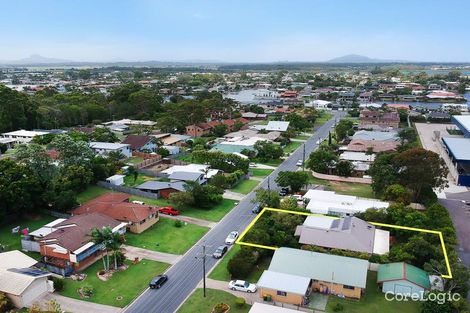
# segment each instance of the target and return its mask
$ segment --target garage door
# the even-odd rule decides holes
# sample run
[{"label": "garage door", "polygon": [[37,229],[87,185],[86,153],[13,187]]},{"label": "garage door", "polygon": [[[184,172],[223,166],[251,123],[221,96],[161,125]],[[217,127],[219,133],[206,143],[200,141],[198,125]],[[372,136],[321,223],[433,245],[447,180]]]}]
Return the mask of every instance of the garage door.
[{"label": "garage door", "polygon": [[410,295],[412,292],[412,288],[410,286],[395,284],[394,289],[394,293],[397,294]]}]

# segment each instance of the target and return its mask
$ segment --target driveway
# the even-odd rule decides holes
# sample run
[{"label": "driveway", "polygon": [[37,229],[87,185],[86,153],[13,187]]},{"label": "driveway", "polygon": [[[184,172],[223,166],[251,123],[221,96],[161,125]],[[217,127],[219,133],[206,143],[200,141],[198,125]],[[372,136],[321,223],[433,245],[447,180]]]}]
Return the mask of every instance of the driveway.
[{"label": "driveway", "polygon": [[65,297],[55,293],[52,294],[48,293],[38,299],[37,303],[39,303],[44,309],[46,306],[46,302],[54,298],[60,305],[62,310],[66,312],[81,313],[93,313],[97,312],[102,313],[118,313],[122,311],[121,308],[105,305],[93,303]]},{"label": "driveway", "polygon": [[[202,278],[202,261],[198,257],[202,251],[202,245],[206,245],[206,253],[210,254],[219,246],[223,244],[226,237],[229,232],[235,230],[241,233],[251,222],[257,216],[251,213],[252,205],[251,201],[255,198],[255,193],[252,191],[241,200],[238,205],[234,208],[208,232],[204,235],[198,243],[185,253],[181,260],[168,269],[166,273],[170,278],[163,288],[159,290],[159,297],[155,297],[154,293],[146,291],[124,310],[128,313],[152,312],[159,313],[174,313],[179,307],[198,285]],[[280,171],[295,171],[297,168],[296,164],[299,159],[302,159],[302,149],[297,149],[265,179],[259,184],[258,188],[267,188],[269,179],[271,189],[278,190],[275,180]],[[307,155],[319,146],[315,143],[320,137],[325,139],[336,120],[344,116],[346,112],[335,112],[335,116],[317,129],[313,136],[305,142],[305,151]],[[208,273],[215,265],[217,261],[211,257],[206,260],[206,269]]]},{"label": "driveway", "polygon": [[229,190],[225,190],[223,196],[223,198],[239,201],[243,199],[246,196],[243,194],[237,193]]},{"label": "driveway", "polygon": [[178,255],[160,252],[145,249],[133,246],[123,245],[122,247],[127,259],[133,260],[136,258],[143,259],[147,259],[155,261],[162,262],[170,264],[175,264],[180,260],[182,256]]}]

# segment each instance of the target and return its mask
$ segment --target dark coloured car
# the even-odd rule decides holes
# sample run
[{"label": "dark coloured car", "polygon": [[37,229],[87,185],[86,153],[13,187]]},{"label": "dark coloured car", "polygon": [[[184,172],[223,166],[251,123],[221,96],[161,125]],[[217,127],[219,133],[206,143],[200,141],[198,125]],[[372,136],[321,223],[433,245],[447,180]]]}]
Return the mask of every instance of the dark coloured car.
[{"label": "dark coloured car", "polygon": [[252,209],[252,213],[256,214],[260,213],[261,209],[261,204],[259,203],[255,203],[254,207]]},{"label": "dark coloured car", "polygon": [[279,191],[279,195],[281,196],[285,196],[289,193],[289,189],[285,187],[284,187]]},{"label": "dark coloured car", "polygon": [[221,245],[223,246],[219,246],[213,254],[213,257],[217,259],[222,258],[225,253],[227,252],[228,248],[226,245]]},{"label": "dark coloured car", "polygon": [[158,289],[168,280],[168,276],[166,275],[159,275],[155,277],[154,277],[149,284],[149,287],[152,289]]}]

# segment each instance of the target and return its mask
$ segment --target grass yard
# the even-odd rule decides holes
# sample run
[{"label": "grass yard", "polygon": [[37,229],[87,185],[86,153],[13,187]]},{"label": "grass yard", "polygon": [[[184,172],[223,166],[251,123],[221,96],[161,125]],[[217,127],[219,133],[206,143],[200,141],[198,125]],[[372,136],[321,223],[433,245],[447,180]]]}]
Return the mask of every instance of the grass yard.
[{"label": "grass yard", "polygon": [[320,179],[310,176],[309,183],[313,184],[322,185],[327,187],[326,189],[334,191],[341,194],[348,195],[356,196],[366,198],[375,198],[374,194],[370,185],[364,184],[344,182],[340,182],[330,181]]},{"label": "grass yard", "polygon": [[180,313],[210,313],[215,305],[219,303],[227,303],[230,307],[230,313],[246,313],[250,311],[251,306],[247,304],[240,308],[241,307],[236,306],[235,301],[236,297],[229,293],[224,291],[212,289],[206,289],[206,298],[203,297],[203,290],[199,287],[186,301],[177,312]]},{"label": "grass yard", "polygon": [[[227,199],[223,199],[221,203],[214,207],[210,209],[202,209],[194,207],[186,207],[182,208],[178,207],[176,209],[180,210],[183,215],[206,220],[216,222],[222,219],[235,205],[236,201]],[[152,199],[143,197],[133,196],[129,200],[139,200],[151,205],[160,206],[174,206],[166,199],[161,198],[159,199]]]},{"label": "grass yard", "polygon": [[319,127],[325,123],[330,119],[331,119],[333,115],[330,113],[325,111],[321,111],[320,114],[320,115],[315,121],[314,128],[318,128]]},{"label": "grass yard", "polygon": [[138,164],[144,161],[144,159],[140,157],[131,157],[127,159],[123,162],[133,164],[135,164],[133,165]]},{"label": "grass yard", "polygon": [[404,313],[416,313],[420,312],[420,303],[411,301],[405,302],[387,301],[385,298],[385,294],[381,292],[376,283],[377,276],[377,272],[368,271],[368,274],[365,295],[362,296],[361,300],[354,300],[344,299],[334,296],[329,296],[328,303],[327,302],[326,312],[334,312],[333,308],[338,303],[344,306],[344,310],[341,312],[354,313],[373,313],[377,312],[386,313],[393,313],[397,312]]},{"label": "grass yard", "polygon": [[250,167],[249,172],[251,172],[251,175],[255,177],[266,177],[272,173],[274,171],[271,169],[263,169],[251,168]]},{"label": "grass yard", "polygon": [[247,180],[243,180],[236,185],[236,186],[231,189],[229,189],[233,192],[244,194],[247,194],[251,192],[260,182],[256,180],[252,180],[248,179]]},{"label": "grass yard", "polygon": [[[228,281],[232,279],[227,269],[227,265],[230,260],[240,249],[240,245],[234,245],[208,276],[209,278],[222,281]],[[270,262],[271,258],[266,258],[246,277],[236,277],[237,279],[241,279],[246,280],[252,283],[257,283],[263,272],[265,270],[269,267]]]},{"label": "grass yard", "polygon": [[280,165],[284,160],[282,159],[273,159],[266,161],[262,161],[256,158],[252,159],[253,164],[254,163],[257,163],[271,166],[276,167]]},{"label": "grass yard", "polygon": [[[64,289],[59,293],[64,296],[81,300],[119,307],[125,307],[147,287],[150,280],[155,276],[164,272],[169,266],[169,264],[144,259],[139,263],[134,265],[129,261],[125,261],[129,266],[127,270],[114,273],[109,281],[102,281],[97,277],[96,273],[102,269],[103,265],[100,259],[83,272],[87,274],[87,279],[79,282],[69,279],[65,280]],[[89,298],[81,298],[77,291],[81,287],[86,285],[92,286],[94,290],[93,296]],[[118,297],[123,297],[118,301]]]},{"label": "grass yard", "polygon": [[[0,245],[4,245],[7,251],[12,250],[21,250],[21,230],[28,227],[30,232],[36,230],[57,218],[47,215],[43,215],[36,218],[23,218],[22,220],[0,227]],[[15,234],[11,233],[12,228],[17,227],[15,226],[20,226],[20,232]],[[37,255],[37,259],[40,257],[39,253],[32,253],[29,255]]]},{"label": "grass yard", "polygon": [[91,186],[90,186],[84,191],[77,195],[77,202],[81,204],[82,204],[99,196],[106,193],[110,192],[112,191],[105,188],[93,185]]},{"label": "grass yard", "polygon": [[139,234],[127,233],[126,236],[126,244],[132,246],[138,247],[150,250],[174,254],[183,254],[201,238],[209,229],[209,228],[189,223],[180,227],[175,226],[175,220],[166,218],[161,218],[158,222],[144,232]]},{"label": "grass yard", "polygon": [[125,186],[132,187],[138,186],[139,185],[147,181],[154,180],[156,180],[157,179],[153,177],[140,174],[139,174],[136,180],[134,182],[134,177],[133,175],[129,175],[125,176],[124,181]]},{"label": "grass yard", "polygon": [[310,137],[311,136],[303,135],[299,135],[293,138],[294,139],[303,140],[305,141],[309,139]]},{"label": "grass yard", "polygon": [[301,142],[296,141],[292,141],[286,145],[283,149],[285,153],[289,154],[293,152],[299,148],[303,143]]}]

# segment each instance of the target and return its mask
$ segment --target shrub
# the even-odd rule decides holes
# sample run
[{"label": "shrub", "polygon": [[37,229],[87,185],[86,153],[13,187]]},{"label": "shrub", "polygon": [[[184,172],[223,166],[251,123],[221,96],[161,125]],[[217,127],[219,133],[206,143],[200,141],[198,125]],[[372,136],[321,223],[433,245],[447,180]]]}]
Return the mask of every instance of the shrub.
[{"label": "shrub", "polygon": [[229,304],[222,303],[218,303],[220,304],[215,305],[212,311],[214,313],[224,313],[226,312],[231,308],[227,305]]},{"label": "shrub", "polygon": [[8,311],[11,307],[12,306],[10,301],[3,292],[0,292],[0,312],[4,312]]},{"label": "shrub", "polygon": [[52,278],[54,289],[59,292],[63,290],[65,282],[64,279],[59,278],[55,277]]},{"label": "shrub", "polygon": [[174,225],[175,227],[180,228],[183,226],[183,222],[179,220],[175,220]]},{"label": "shrub", "polygon": [[81,290],[81,294],[82,292],[83,296],[90,297],[94,294],[94,287],[90,285],[85,285],[80,288]]},{"label": "shrub", "polygon": [[334,305],[333,310],[335,312],[339,312],[344,310],[344,306],[342,304],[338,303]]},{"label": "shrub", "polygon": [[240,308],[244,307],[245,303],[246,303],[245,299],[241,297],[237,297],[235,301],[236,306]]}]

